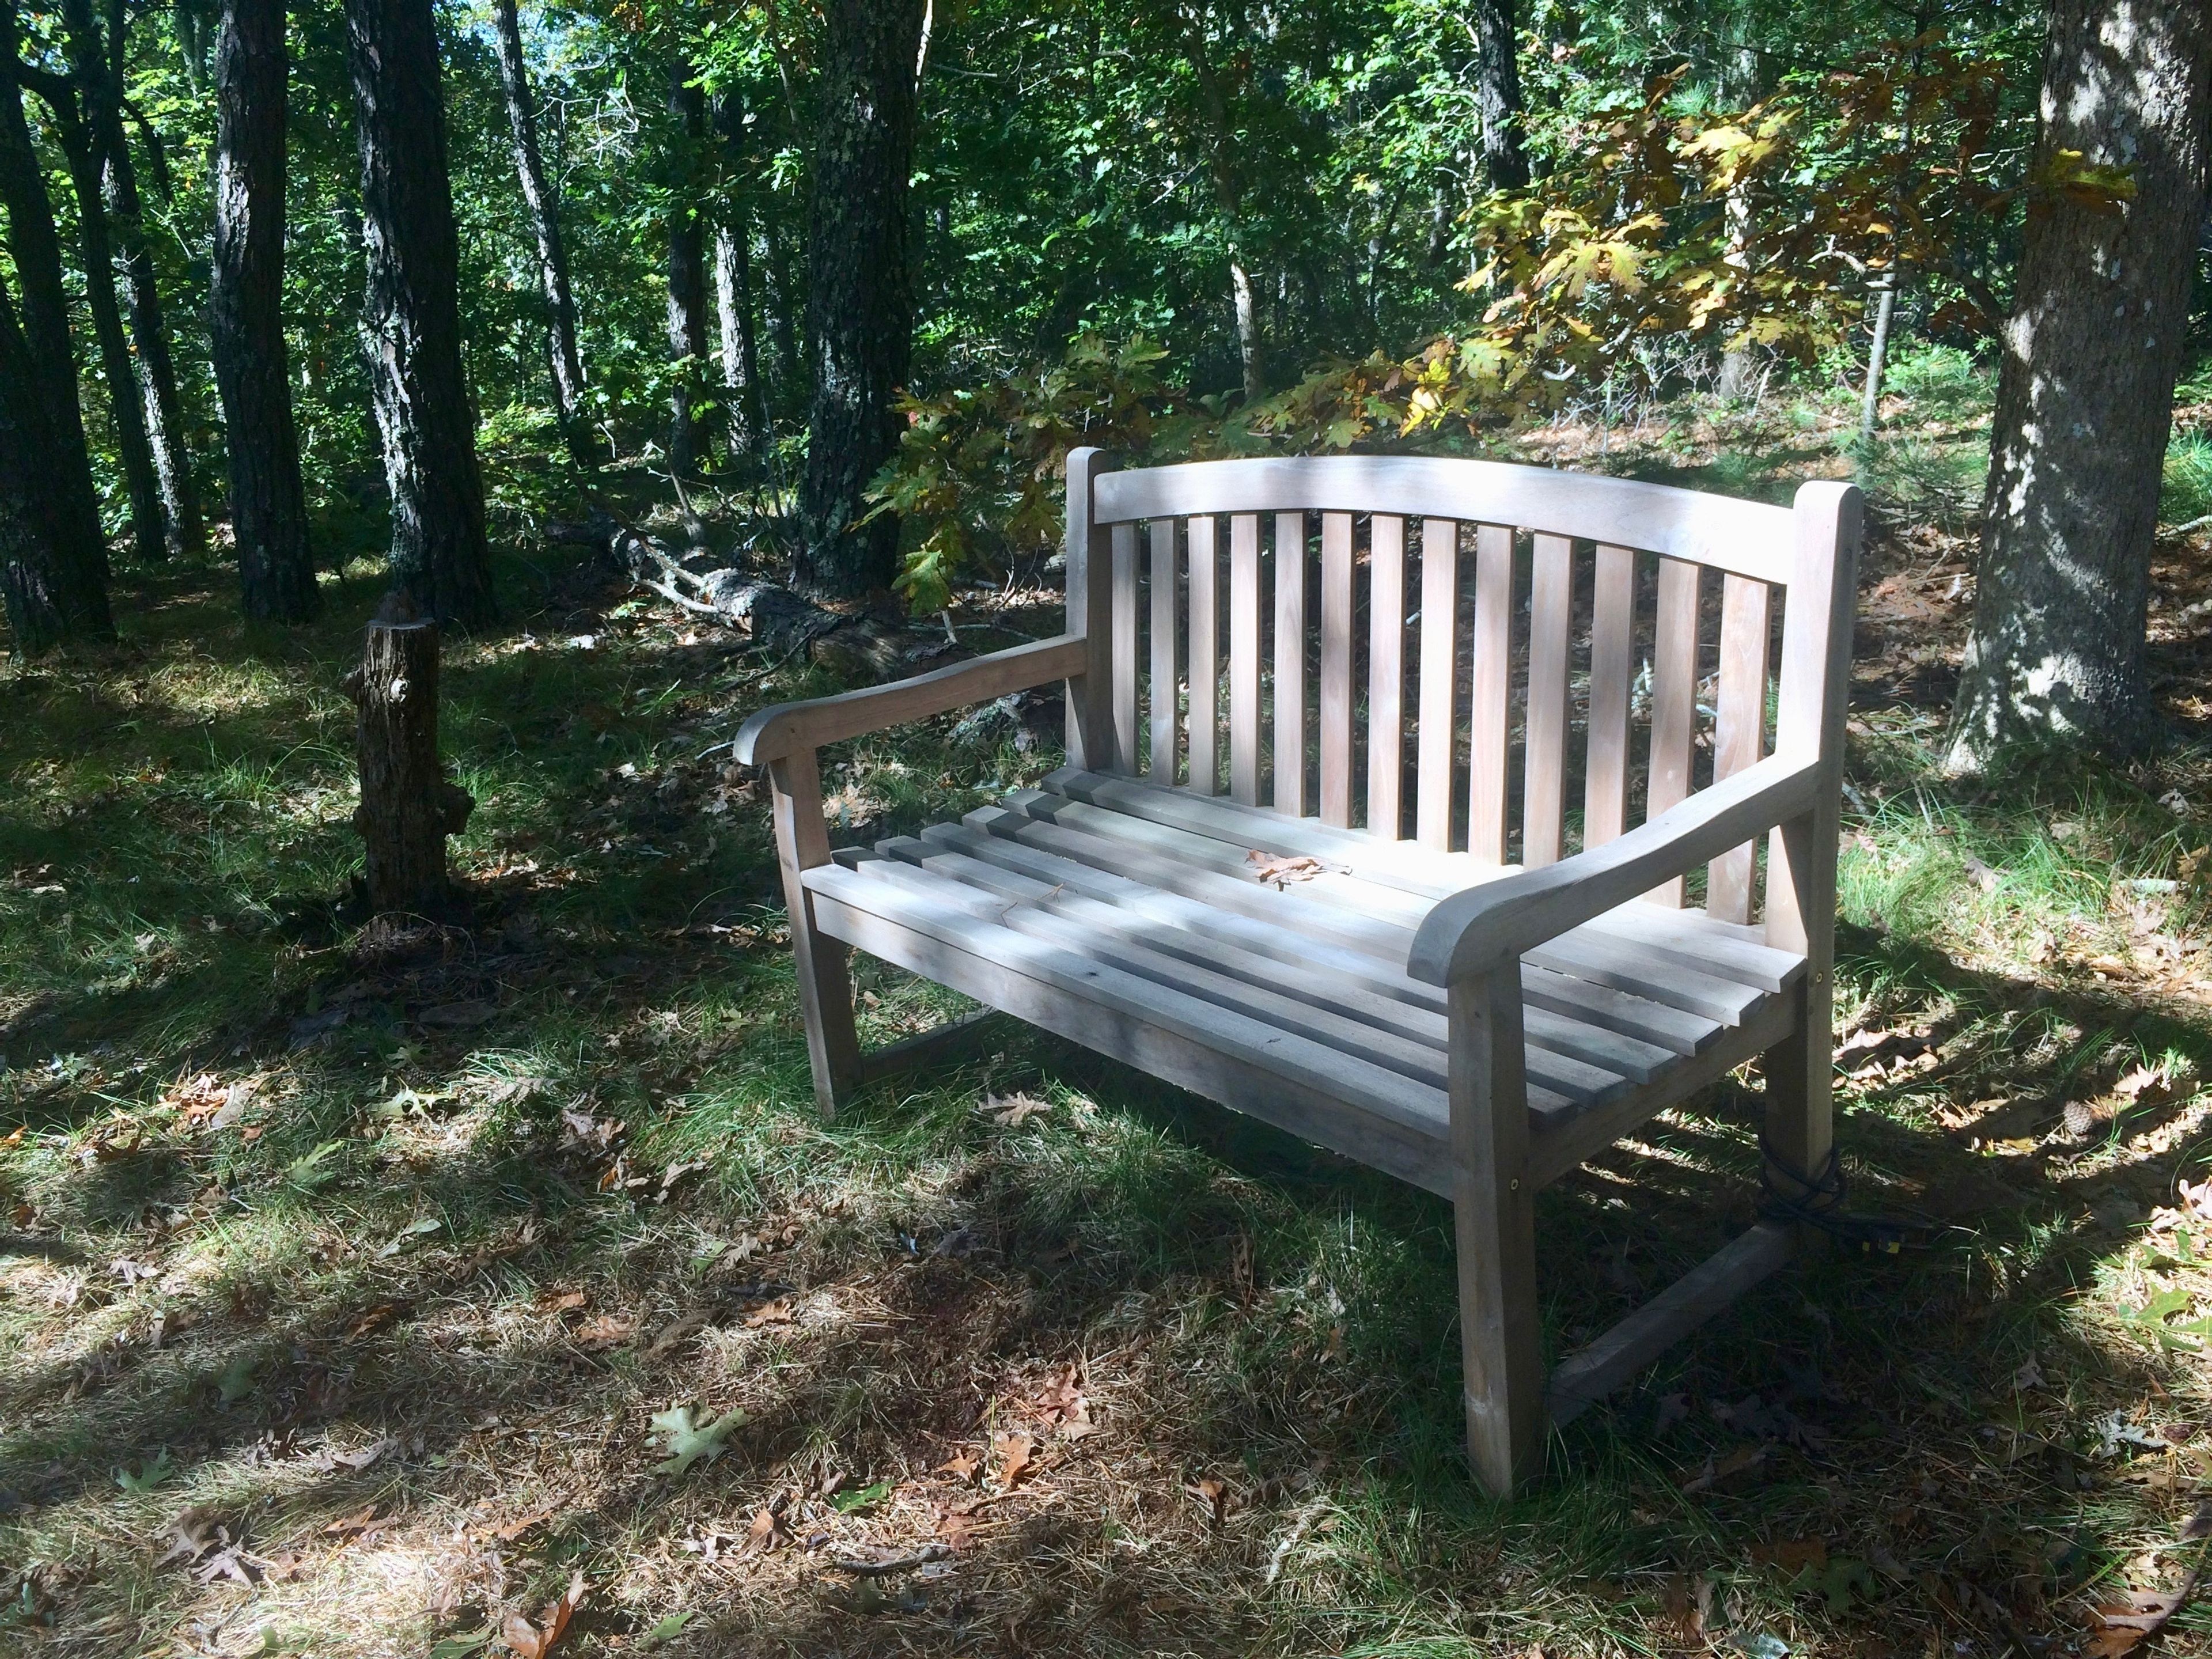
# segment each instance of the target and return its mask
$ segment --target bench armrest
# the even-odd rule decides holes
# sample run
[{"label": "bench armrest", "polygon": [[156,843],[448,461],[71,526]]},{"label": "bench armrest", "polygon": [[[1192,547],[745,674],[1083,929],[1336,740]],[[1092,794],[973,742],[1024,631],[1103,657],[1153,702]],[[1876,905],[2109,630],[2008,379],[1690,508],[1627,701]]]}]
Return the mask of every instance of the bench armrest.
[{"label": "bench armrest", "polygon": [[1496,970],[1542,944],[1814,807],[1823,787],[1834,787],[1818,758],[1775,755],[1691,797],[1604,845],[1558,862],[1463,890],[1440,901],[1423,921],[1410,952],[1407,972],[1416,979],[1439,985]]},{"label": "bench armrest", "polygon": [[746,765],[763,765],[792,754],[1081,674],[1088,665],[1086,641],[1081,635],[1065,635],[996,652],[906,679],[801,702],[776,705],[757,710],[742,724],[732,744],[735,760]]}]

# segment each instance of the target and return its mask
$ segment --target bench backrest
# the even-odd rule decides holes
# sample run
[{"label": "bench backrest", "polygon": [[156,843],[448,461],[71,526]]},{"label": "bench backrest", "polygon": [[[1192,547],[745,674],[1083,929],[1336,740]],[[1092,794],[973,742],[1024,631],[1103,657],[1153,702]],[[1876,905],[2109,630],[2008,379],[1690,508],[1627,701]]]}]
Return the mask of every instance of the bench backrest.
[{"label": "bench backrest", "polygon": [[[1644,483],[1477,460],[1352,457],[1210,462],[1121,471],[1097,449],[1069,458],[1068,631],[1088,638],[1088,668],[1070,687],[1070,757],[1094,769],[1122,771],[1437,849],[1464,849],[1481,862],[1540,865],[1603,842],[1771,751],[1821,755],[1839,770],[1857,499],[1848,484],[1807,484],[1790,509]],[[1711,915],[1748,921],[1757,872],[1747,846],[1712,863],[1706,880]]]}]

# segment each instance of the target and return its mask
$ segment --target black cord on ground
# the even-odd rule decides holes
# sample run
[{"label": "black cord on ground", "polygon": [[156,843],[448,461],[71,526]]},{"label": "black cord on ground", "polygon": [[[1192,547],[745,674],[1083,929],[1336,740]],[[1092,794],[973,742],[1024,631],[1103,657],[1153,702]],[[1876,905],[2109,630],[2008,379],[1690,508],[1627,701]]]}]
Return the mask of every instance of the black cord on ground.
[{"label": "black cord on ground", "polygon": [[[1832,1145],[1813,1172],[1802,1171],[1780,1155],[1762,1132],[1759,1214],[1764,1220],[1814,1227],[1868,1254],[1898,1255],[1907,1246],[1923,1247],[1929,1228],[1922,1224],[1896,1217],[1844,1213],[1843,1207],[1847,1196],[1847,1182],[1838,1150]],[[1777,1181],[1778,1174],[1791,1190],[1784,1191]]]}]

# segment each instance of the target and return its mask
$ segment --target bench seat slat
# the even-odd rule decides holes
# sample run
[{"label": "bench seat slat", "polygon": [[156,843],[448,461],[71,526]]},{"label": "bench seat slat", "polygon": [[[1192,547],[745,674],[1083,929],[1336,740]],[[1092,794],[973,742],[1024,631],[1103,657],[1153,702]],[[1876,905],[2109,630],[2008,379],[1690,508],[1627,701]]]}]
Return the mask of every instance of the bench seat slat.
[{"label": "bench seat slat", "polygon": [[[1402,1002],[1346,981],[1337,973],[1226,942],[1212,931],[1146,920],[1027,875],[1000,868],[954,850],[911,837],[878,842],[878,853],[956,879],[995,896],[1062,915],[1086,927],[1231,977],[1268,997],[1279,994],[1304,1006],[1289,1011],[1297,1021],[1321,1009],[1424,1045],[1441,1066],[1447,1048],[1448,1023],[1441,1012]],[[1613,1078],[1647,1083],[1675,1057],[1673,1050],[1610,1029],[1585,1023],[1573,1014],[1536,1006],[1529,1012],[1525,1028],[1530,1046],[1575,1064],[1552,1079],[1553,1060],[1532,1055],[1532,1071],[1572,1099],[1601,1100],[1618,1093]],[[1155,977],[1149,968],[1125,961],[1120,964]],[[1605,1076],[1586,1076],[1580,1067],[1595,1067]]]},{"label": "bench seat slat", "polygon": [[[1158,787],[1114,775],[1065,768],[1047,776],[1042,792],[1020,792],[1018,799],[1059,821],[1168,848],[1187,848],[1220,872],[1250,880],[1254,869],[1244,855],[1255,848],[1276,856],[1302,854],[1346,865],[1357,883],[1395,890],[1374,904],[1374,913],[1396,918],[1425,916],[1427,902],[1513,872],[1456,854],[1436,854],[1415,846],[1324,827],[1318,822]],[[1803,958],[1761,943],[1756,930],[1711,919],[1705,913],[1636,903],[1619,907],[1575,931],[1628,939],[1678,963],[1765,992],[1778,992],[1796,982]],[[1037,795],[1060,793],[1079,804],[1204,838],[1218,847],[1115,825],[1106,817],[1047,806]],[[1328,877],[1298,885],[1329,888]]]}]

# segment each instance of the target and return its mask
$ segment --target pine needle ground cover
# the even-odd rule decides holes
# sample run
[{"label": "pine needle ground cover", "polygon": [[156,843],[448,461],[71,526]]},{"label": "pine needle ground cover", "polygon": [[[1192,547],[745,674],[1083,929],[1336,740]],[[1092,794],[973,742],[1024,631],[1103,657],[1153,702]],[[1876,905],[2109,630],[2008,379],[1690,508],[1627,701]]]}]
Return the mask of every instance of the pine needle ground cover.
[{"label": "pine needle ground cover", "polygon": [[[1555,1441],[1551,1476],[1510,1506],[1480,1498],[1462,1464],[1449,1213],[1443,1205],[1009,1024],[986,1029],[969,1061],[871,1095],[834,1126],[814,1116],[760,789],[712,748],[759,702],[834,688],[823,671],[770,662],[555,548],[510,546],[507,626],[447,648],[444,749],[480,806],[456,853],[476,902],[468,924],[349,921],[351,708],[337,689],[380,583],[354,567],[313,631],[240,631],[219,574],[157,576],[114,653],[11,669],[0,694],[0,1651],[33,1655],[1187,1655],[2125,1654],[2148,1640],[2201,1557],[2190,1521],[2212,1475],[2211,961],[2206,957],[2212,593],[2194,543],[2162,548],[2153,650],[2182,747],[2141,774],[2035,771],[1965,786],[1932,770],[1971,597],[1963,527],[1987,387],[1930,378],[1864,466],[1881,508],[1864,575],[1846,827],[1839,1133],[1859,1201],[1923,1215],[1922,1245],[1893,1260],[1837,1255],[1786,1272]],[[1544,1194],[1540,1269],[1554,1352],[1595,1333],[1751,1220],[1759,1083],[1747,1074]],[[858,744],[827,757],[842,839],[897,833],[1048,769],[1053,750],[1012,714]],[[1838,404],[1604,434],[1604,465],[1759,492],[1839,467]],[[945,993],[864,966],[865,1035],[884,1041],[959,1012]],[[1053,626],[1048,599],[955,607],[980,644]],[[2184,1605],[2155,1641],[2203,1652],[2212,1623]],[[1546,442],[1594,461],[1601,434],[1560,428]]]}]

